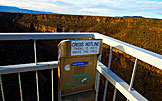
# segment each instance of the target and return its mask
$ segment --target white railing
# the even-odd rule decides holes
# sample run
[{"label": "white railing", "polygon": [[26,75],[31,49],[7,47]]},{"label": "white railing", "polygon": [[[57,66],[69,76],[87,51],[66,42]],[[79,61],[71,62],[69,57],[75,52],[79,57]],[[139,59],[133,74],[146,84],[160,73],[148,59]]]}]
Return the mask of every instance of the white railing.
[{"label": "white railing", "polygon": [[[20,91],[21,101],[23,100],[23,91],[21,88],[21,79],[20,72],[35,71],[36,71],[37,92],[37,100],[39,101],[39,93],[38,76],[37,72],[38,70],[51,69],[52,83],[52,95],[54,94],[53,83],[53,69],[58,67],[58,65],[57,61],[45,62],[40,62],[42,63],[37,62],[36,44],[36,40],[53,39],[63,39],[82,38],[96,38],[103,39],[103,42],[111,47],[110,50],[109,60],[108,64],[108,68],[98,61],[97,70],[98,70],[96,84],[96,91],[97,93],[96,98],[98,98],[98,92],[100,80],[100,74],[102,74],[106,79],[107,80],[105,86],[104,101],[106,98],[106,93],[108,82],[111,82],[115,87],[113,100],[115,101],[116,97],[116,94],[117,90],[121,92],[128,100],[136,100],[143,101],[148,100],[145,98],[139,93],[136,90],[132,89],[134,79],[137,66],[137,63],[138,59],[139,59],[160,69],[162,69],[162,56],[158,54],[137,47],[121,41],[103,35],[98,33],[1,33],[0,36],[0,41],[7,40],[34,40],[35,63],[27,64],[14,65],[4,66],[0,66],[0,75],[1,75],[4,74],[18,73],[19,79],[19,85]],[[111,65],[111,61],[113,48],[116,48],[136,58],[134,68],[130,85],[129,85],[110,70]],[[4,101],[5,101],[5,97],[3,89],[3,85],[2,81],[1,76],[0,77],[1,89],[3,100]],[[53,95],[52,97],[52,101],[54,101]]]},{"label": "white railing", "polygon": [[[103,76],[103,71],[104,73],[105,71],[106,75],[104,75],[107,79],[105,85],[104,97],[104,101],[105,101],[106,97],[106,96],[108,81],[110,81],[115,87],[113,99],[113,101],[115,101],[116,97],[117,90],[119,90],[127,99],[128,100],[137,100],[139,101],[148,100],[138,94],[138,92],[132,89],[134,80],[135,78],[136,68],[137,70],[138,59],[143,61],[160,69],[162,69],[162,55],[157,54],[153,52],[143,49],[127,43],[123,42],[107,36],[99,34],[100,33],[95,33],[95,38],[103,39],[103,42],[108,45],[110,46],[110,53],[109,57],[108,68],[105,68],[105,66],[103,64],[99,63],[101,66],[98,65],[97,71],[98,70]],[[136,58],[134,65],[133,71],[132,73],[132,77],[129,85],[125,82],[123,81],[116,75],[115,74],[111,75],[112,73],[112,71],[110,70],[112,54],[113,48],[115,48],[128,54]],[[98,74],[99,78],[98,79],[100,78],[100,74]],[[98,81],[100,81],[99,79]]]},{"label": "white railing", "polygon": [[95,36],[95,38],[99,38],[103,39],[103,42],[108,45],[112,47],[120,50],[132,56],[145,62],[156,67],[160,69],[162,69],[162,55],[157,54],[153,52],[143,49],[127,43],[123,42],[107,36],[96,33]]},{"label": "white railing", "polygon": [[37,101],[39,101],[39,89],[38,70],[52,69],[51,70],[51,79],[52,91],[51,93],[52,97],[52,101],[54,101],[54,93],[53,74],[53,70],[54,68],[58,68],[58,62],[56,61],[48,62],[44,62],[38,63],[37,60],[37,54],[36,41],[39,40],[57,39],[63,39],[80,38],[94,38],[94,34],[90,33],[0,33],[0,41],[21,40],[33,40],[34,48],[34,52],[33,50],[35,57],[35,63],[25,64],[14,65],[4,66],[0,66],[0,76],[1,92],[3,101],[5,101],[5,96],[3,88],[2,77],[1,75],[5,74],[18,73],[19,84],[20,92],[21,101],[23,101],[23,92],[21,84],[21,72],[36,71],[36,78],[37,96]]}]

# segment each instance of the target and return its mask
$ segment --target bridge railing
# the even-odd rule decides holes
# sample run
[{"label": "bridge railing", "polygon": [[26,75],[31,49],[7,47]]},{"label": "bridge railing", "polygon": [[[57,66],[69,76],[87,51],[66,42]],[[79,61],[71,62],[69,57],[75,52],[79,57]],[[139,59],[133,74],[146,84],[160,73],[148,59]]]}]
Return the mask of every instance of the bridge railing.
[{"label": "bridge railing", "polygon": [[[113,100],[115,101],[116,97],[116,94],[117,90],[121,92],[128,100],[136,100],[143,101],[148,100],[145,98],[139,93],[136,90],[132,89],[133,85],[133,83],[137,66],[137,63],[138,59],[143,61],[156,67],[160,69],[162,69],[162,56],[158,54],[140,48],[121,41],[103,35],[98,33],[1,33],[0,36],[0,41],[9,40],[33,40],[34,48],[35,59],[35,63],[26,64],[12,65],[4,66],[0,66],[0,76],[1,92],[3,100],[4,101],[5,101],[5,95],[3,89],[3,83],[1,75],[5,74],[18,73],[19,84],[21,101],[23,100],[23,91],[21,85],[21,78],[20,73],[23,72],[32,71],[36,71],[37,100],[39,101],[39,86],[38,81],[39,83],[38,76],[38,70],[51,69],[51,75],[52,95],[54,94],[53,83],[53,69],[58,67],[58,63],[57,61],[43,62],[37,62],[37,55],[36,46],[37,40],[52,39],[63,39],[82,38],[90,38],[94,39],[94,38],[98,39],[103,39],[104,43],[110,46],[110,52],[108,64],[107,68],[106,66],[105,66],[100,62],[101,58],[99,58],[98,64],[97,67],[96,86],[96,96],[98,99],[98,91],[100,82],[100,74],[104,76],[106,79],[104,95],[104,101],[106,98],[106,93],[108,82],[111,82],[114,86],[115,87]],[[114,48],[118,49],[136,58],[135,64],[134,65],[134,69],[132,73],[132,78],[130,82],[130,84],[128,84],[110,70],[111,64],[113,47]],[[54,96],[52,96],[52,101],[54,101]]]},{"label": "bridge railing", "polygon": [[[140,48],[135,46],[110,37],[97,33],[94,34],[96,39],[103,39],[103,43],[104,43],[110,46],[110,52],[109,56],[108,67],[104,66],[103,64],[99,62],[97,70],[107,79],[105,83],[104,98],[103,97],[104,101],[105,101],[106,97],[107,88],[108,84],[108,81],[112,83],[115,87],[114,92],[113,101],[115,101],[116,97],[117,90],[121,92],[127,99],[128,100],[136,100],[141,101],[148,100],[141,95],[135,90],[133,89],[133,85],[135,77],[136,70],[137,68],[138,60],[140,60],[147,63],[160,69],[162,69],[162,55],[157,54],[153,52]],[[110,70],[111,64],[112,54],[113,48],[115,48],[136,58],[135,61],[133,70],[131,80],[129,85],[121,79],[115,74]],[[100,74],[98,73],[98,83],[97,87],[99,84]],[[99,89],[98,86],[97,88]]]},{"label": "bridge railing", "polygon": [[5,95],[3,87],[2,75],[5,74],[18,73],[19,86],[20,92],[21,101],[23,101],[23,94],[21,78],[21,74],[22,72],[35,71],[36,75],[35,74],[36,79],[37,97],[37,101],[39,101],[40,98],[39,93],[39,83],[38,70],[52,69],[51,70],[51,83],[52,88],[51,93],[52,97],[52,101],[54,101],[54,85],[53,76],[54,74],[53,69],[58,68],[58,63],[57,61],[43,62],[37,62],[37,40],[61,39],[65,39],[82,38],[94,38],[94,34],[92,33],[0,33],[0,41],[4,41],[23,40],[33,40],[34,51],[35,63],[25,64],[12,65],[4,66],[0,66],[0,76],[1,92],[3,101],[5,101]]}]

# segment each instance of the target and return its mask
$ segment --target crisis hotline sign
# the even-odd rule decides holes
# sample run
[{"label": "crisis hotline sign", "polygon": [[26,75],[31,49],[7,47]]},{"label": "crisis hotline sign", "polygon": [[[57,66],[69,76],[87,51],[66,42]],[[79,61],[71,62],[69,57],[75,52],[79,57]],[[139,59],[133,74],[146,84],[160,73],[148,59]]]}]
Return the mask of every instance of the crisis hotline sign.
[{"label": "crisis hotline sign", "polygon": [[100,41],[101,40],[72,40],[71,43],[71,56],[80,55],[97,54],[99,53]]}]

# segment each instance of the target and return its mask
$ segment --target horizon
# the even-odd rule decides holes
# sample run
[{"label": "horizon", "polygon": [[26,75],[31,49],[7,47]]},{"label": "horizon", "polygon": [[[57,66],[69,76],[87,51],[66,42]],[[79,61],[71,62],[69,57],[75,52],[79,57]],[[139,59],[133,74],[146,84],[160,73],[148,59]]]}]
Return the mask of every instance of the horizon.
[{"label": "horizon", "polygon": [[[139,0],[104,0],[100,1],[94,0],[89,1],[85,0],[77,0],[79,1],[70,0],[67,2],[66,0],[62,0],[58,1],[59,0],[37,0],[31,1],[33,0],[22,0],[24,1],[17,0],[11,1],[13,0],[1,0],[0,2],[0,6],[16,7],[17,8],[27,10],[34,11],[46,14],[60,14],[79,15],[98,16],[120,17],[127,16],[141,16],[147,18],[149,18],[162,19],[162,10],[161,12],[162,6],[162,0],[143,0],[145,1]],[[0,7],[0,11],[5,11],[5,9],[1,8]],[[22,13],[29,13],[27,12],[19,12]],[[11,12],[13,11],[9,11],[7,12]]]}]

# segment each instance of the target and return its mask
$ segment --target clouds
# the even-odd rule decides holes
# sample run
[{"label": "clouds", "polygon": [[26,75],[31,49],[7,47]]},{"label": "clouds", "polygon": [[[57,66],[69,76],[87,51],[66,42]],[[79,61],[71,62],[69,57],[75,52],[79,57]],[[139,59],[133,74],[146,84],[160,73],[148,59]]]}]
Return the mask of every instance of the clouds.
[{"label": "clouds", "polygon": [[152,0],[1,0],[0,3],[0,5],[10,6],[14,6],[27,9],[35,10],[39,10],[51,12],[67,14],[86,15],[86,14],[91,15],[110,16],[121,16],[128,15],[126,16],[132,15],[137,16],[135,15],[149,17],[155,18],[154,17],[162,19],[162,3],[160,0],[154,1],[156,0],[150,1]]}]

